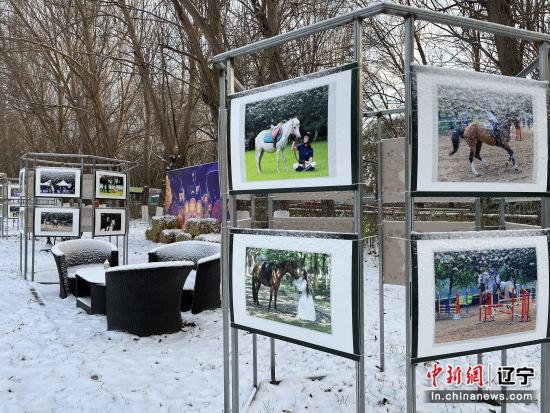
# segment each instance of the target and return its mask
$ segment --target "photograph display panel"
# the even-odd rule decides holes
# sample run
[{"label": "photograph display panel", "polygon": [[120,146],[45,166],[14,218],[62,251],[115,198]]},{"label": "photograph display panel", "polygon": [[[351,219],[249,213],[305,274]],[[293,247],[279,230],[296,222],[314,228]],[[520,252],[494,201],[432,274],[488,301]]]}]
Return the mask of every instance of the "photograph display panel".
[{"label": "photograph display panel", "polygon": [[19,218],[20,206],[18,205],[12,204],[8,204],[8,219],[17,219]]},{"label": "photograph display panel", "polygon": [[20,188],[19,184],[8,183],[8,199],[13,200],[19,200],[20,196]]},{"label": "photograph display panel", "polygon": [[469,196],[482,193],[487,194],[513,193],[520,194],[539,194],[548,192],[548,82],[456,70],[413,65],[413,156],[412,189],[419,195],[433,193]]},{"label": "photograph display panel", "polygon": [[[357,264],[357,241],[350,237],[336,235],[331,238],[320,238],[318,234],[305,232],[236,230],[231,236],[230,252],[231,260],[230,268],[231,314],[233,326],[350,358],[354,358],[358,351]],[[271,285],[273,289],[273,296],[270,301]]]},{"label": "photograph display panel", "polygon": [[413,254],[413,359],[417,362],[538,343],[548,340],[548,291],[549,285],[548,230],[520,231],[501,231],[413,234],[412,248]]},{"label": "photograph display panel", "polygon": [[95,198],[100,199],[117,199],[124,200],[127,196],[126,174],[109,171],[96,171],[95,178]]},{"label": "photograph display panel", "polygon": [[43,167],[35,169],[35,196],[38,197],[63,198],[81,198],[81,172],[79,169],[71,168],[50,168]]},{"label": "photograph display panel", "polygon": [[26,218],[26,208],[23,206],[22,205],[19,209],[18,229],[20,234],[24,234],[25,232]]},{"label": "photograph display panel", "polygon": [[48,207],[35,207],[34,216],[34,235],[38,237],[52,236],[69,237],[80,237],[80,211],[78,208]]},{"label": "photograph display panel", "polygon": [[27,196],[26,179],[26,168],[22,168],[19,172],[19,177],[20,193],[22,194],[23,198]]},{"label": "photograph display panel", "polygon": [[[357,131],[355,119],[357,72],[355,64],[322,72],[240,93],[230,96],[229,143],[230,190],[237,192],[258,192],[264,188],[275,192],[293,189],[309,190],[320,187],[350,186],[356,182],[355,174],[357,139]],[[280,162],[277,168],[277,153]]]},{"label": "photograph display panel", "polygon": [[96,208],[94,211],[94,237],[103,236],[109,236],[126,235],[126,210],[123,208]]}]

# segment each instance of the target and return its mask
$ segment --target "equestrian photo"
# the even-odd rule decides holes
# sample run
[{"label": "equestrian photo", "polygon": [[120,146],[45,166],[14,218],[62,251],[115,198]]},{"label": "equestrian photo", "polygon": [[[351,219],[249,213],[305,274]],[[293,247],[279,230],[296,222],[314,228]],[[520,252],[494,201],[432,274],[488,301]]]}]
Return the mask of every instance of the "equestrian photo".
[{"label": "equestrian photo", "polygon": [[415,125],[415,153],[417,160],[418,170],[417,177],[417,191],[460,192],[503,192],[538,193],[547,191],[548,157],[547,85],[538,81],[447,69],[418,67],[414,69],[416,82],[412,92],[416,96]]},{"label": "equestrian photo", "polygon": [[330,293],[331,289],[330,278],[331,258],[329,254],[315,253],[306,253],[297,251],[248,247],[246,251],[246,308],[249,315],[289,324],[331,334],[331,300]]},{"label": "equestrian photo", "polygon": [[319,87],[269,99],[247,104],[245,111],[245,149],[246,177],[248,181],[280,179],[290,179],[298,177],[318,177],[327,176],[329,172],[328,161],[328,86]]}]

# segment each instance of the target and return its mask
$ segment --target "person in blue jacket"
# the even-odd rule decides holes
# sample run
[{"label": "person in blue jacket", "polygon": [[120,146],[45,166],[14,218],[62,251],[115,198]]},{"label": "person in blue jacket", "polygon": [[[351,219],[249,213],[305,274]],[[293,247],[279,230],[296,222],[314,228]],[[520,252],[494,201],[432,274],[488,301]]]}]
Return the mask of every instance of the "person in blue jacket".
[{"label": "person in blue jacket", "polygon": [[314,160],[314,153],[313,148],[311,145],[311,133],[306,133],[303,137],[303,144],[297,144],[296,139],[292,145],[292,151],[298,152],[298,162],[293,164],[293,169],[298,172],[307,171],[314,171],[316,167],[316,163]]}]

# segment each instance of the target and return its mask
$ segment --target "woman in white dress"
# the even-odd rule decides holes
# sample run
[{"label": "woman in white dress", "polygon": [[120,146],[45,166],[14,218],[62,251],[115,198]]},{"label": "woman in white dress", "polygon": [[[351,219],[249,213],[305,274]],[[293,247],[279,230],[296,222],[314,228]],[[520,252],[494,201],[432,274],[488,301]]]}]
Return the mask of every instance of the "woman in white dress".
[{"label": "woman in white dress", "polygon": [[300,319],[308,321],[316,321],[315,307],[314,304],[313,297],[310,290],[306,271],[302,270],[299,278],[294,281],[294,285],[299,290],[300,296],[298,304],[297,317]]}]

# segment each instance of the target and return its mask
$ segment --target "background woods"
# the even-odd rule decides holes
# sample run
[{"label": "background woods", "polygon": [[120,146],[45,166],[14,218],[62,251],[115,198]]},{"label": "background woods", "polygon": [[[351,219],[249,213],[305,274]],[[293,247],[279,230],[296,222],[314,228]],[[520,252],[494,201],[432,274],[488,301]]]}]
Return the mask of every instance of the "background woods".
[{"label": "background woods", "polygon": [[[176,167],[214,161],[217,153],[216,130],[219,103],[217,89],[218,71],[210,62],[211,56],[224,50],[288,31],[368,5],[368,1],[320,0],[239,0],[230,2],[223,0],[0,0],[0,170],[17,177],[19,155],[27,151],[84,153],[129,159],[138,163],[132,174],[132,184],[161,185],[169,155],[178,155]],[[472,30],[445,29],[424,23],[416,25],[417,62],[515,75],[535,57],[538,45],[480,34]],[[346,63],[352,59],[351,27],[344,27],[236,60],[236,76],[247,89]],[[402,102],[402,28],[391,17],[368,21],[365,43],[367,73],[364,84],[368,109],[400,106]],[[528,0],[487,0],[475,2],[436,0],[411,0],[404,3],[544,32],[548,31],[550,2],[535,2]],[[398,134],[402,128],[398,118],[384,120],[384,131]],[[366,150],[366,163],[372,154]]]}]

